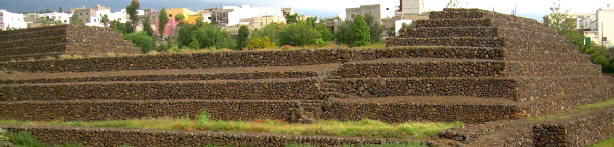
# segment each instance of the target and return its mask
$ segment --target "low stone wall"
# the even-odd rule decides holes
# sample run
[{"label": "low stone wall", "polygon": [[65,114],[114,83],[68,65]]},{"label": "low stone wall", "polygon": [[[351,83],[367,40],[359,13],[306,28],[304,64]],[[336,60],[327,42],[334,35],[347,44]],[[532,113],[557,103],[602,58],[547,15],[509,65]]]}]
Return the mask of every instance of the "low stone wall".
[{"label": "low stone wall", "polygon": [[485,60],[472,60],[430,59],[423,59],[382,60],[359,62],[347,62],[336,71],[338,75],[345,78],[361,78],[384,77],[503,77],[526,76],[543,76],[547,77],[558,76],[589,75],[601,75],[601,66],[596,64],[586,63],[553,62],[509,61]]},{"label": "low stone wall", "polygon": [[419,28],[422,27],[492,27],[493,20],[492,19],[484,18],[468,18],[466,19],[437,19],[419,20],[415,20],[415,27]]},{"label": "low stone wall", "polygon": [[500,60],[504,58],[505,51],[499,49],[467,47],[468,48],[450,47],[394,47],[396,48],[373,49],[364,49],[360,50],[352,49],[328,49],[306,50],[270,51],[230,52],[203,53],[197,54],[175,54],[155,55],[96,58],[34,61],[0,63],[0,68],[11,70],[30,72],[83,72],[106,71],[133,70],[181,69],[193,69],[227,67],[249,67],[272,66],[287,66],[308,65],[332,63],[345,62],[355,60],[369,60],[385,58],[448,58],[471,59],[485,59]]},{"label": "low stone wall", "polygon": [[429,96],[433,95],[442,96],[463,96],[486,97],[514,98],[517,93],[514,89],[515,89],[517,85],[514,79],[508,78],[367,78],[363,79],[342,79],[330,82],[338,84],[338,92],[345,94],[355,95],[363,97],[376,97],[399,96]]},{"label": "low stone wall", "polygon": [[518,92],[518,97],[513,100],[520,101],[531,101],[540,99],[549,98],[570,94],[576,93],[587,89],[591,89],[603,84],[607,82],[604,76],[598,75],[588,75],[584,76],[572,76],[550,77],[522,77],[516,78],[519,86],[516,88]]},{"label": "low stone wall", "polygon": [[382,77],[494,77],[505,76],[505,62],[493,60],[470,60],[430,59],[405,59],[403,60],[380,61],[366,62],[353,62],[343,63],[345,64],[336,71],[338,75],[345,78],[359,78]]},{"label": "low stone wall", "polygon": [[400,33],[400,38],[419,37],[425,38],[432,37],[498,37],[500,33],[499,33],[497,28],[491,27],[469,27],[447,28],[433,28],[423,27],[421,28],[401,28]]},{"label": "low stone wall", "polygon": [[509,49],[511,50],[507,50],[505,60],[518,61],[538,61],[561,62],[566,62],[587,63],[591,63],[591,59],[590,55],[574,53],[570,53],[554,52],[534,50],[518,49]]},{"label": "low stone wall", "polygon": [[345,137],[323,136],[308,136],[279,134],[261,133],[232,133],[204,131],[194,131],[190,132],[182,131],[133,130],[106,128],[86,128],[64,127],[44,127],[30,126],[0,125],[0,128],[4,128],[12,132],[17,132],[26,130],[31,133],[44,143],[54,144],[77,143],[84,145],[95,147],[105,147],[123,145],[128,142],[131,146],[144,147],[156,146],[161,147],[194,146],[200,146],[210,144],[222,146],[238,146],[261,147],[283,147],[288,143],[310,144],[320,146],[331,146],[354,145],[368,144],[397,143],[407,142],[408,140],[377,138]]},{"label": "low stone wall", "polygon": [[614,108],[609,108],[580,116],[562,120],[557,120],[554,122],[539,124],[533,127],[535,147],[566,147],[587,146],[609,138],[614,137],[614,112]]},{"label": "low stone wall", "polygon": [[50,121],[54,120],[63,121],[73,121],[80,120],[84,121],[103,120],[122,120],[151,117],[160,117],[183,118],[188,116],[194,119],[204,110],[215,120],[244,120],[265,119],[280,120],[288,122],[292,113],[298,106],[298,101],[253,100],[154,100],[138,101],[116,100],[74,100],[72,101],[35,101],[13,102],[0,102],[0,118],[9,119],[40,121]]},{"label": "low stone wall", "polygon": [[479,47],[505,47],[506,43],[505,39],[501,38],[477,37],[462,37],[458,38],[386,38],[386,44],[388,47],[399,46],[458,46]]},{"label": "low stone wall", "polygon": [[328,107],[322,116],[324,119],[339,120],[350,120],[357,121],[366,118],[377,120],[390,123],[401,123],[410,121],[439,122],[452,122],[459,121],[470,124],[475,123],[482,123],[491,121],[511,119],[517,119],[523,117],[521,108],[517,106],[501,104],[497,105],[492,105],[486,104],[482,105],[460,104],[417,104],[410,102],[388,103],[362,103],[340,102],[338,103],[334,103]]},{"label": "low stone wall", "polygon": [[111,99],[134,100],[179,99],[230,100],[254,100],[258,99],[279,100],[315,100],[320,99],[317,95],[319,82],[313,79],[268,79],[266,80],[249,80],[245,81],[231,80],[226,81],[222,80],[218,81],[192,81],[178,82],[174,81],[164,82],[110,82],[88,83],[39,84],[12,85],[0,87],[0,101],[48,100],[90,100],[97,99],[104,100]]},{"label": "low stone wall", "polygon": [[580,92],[575,93],[547,99],[541,99],[523,103],[522,107],[526,109],[527,114],[531,116],[541,116],[574,108],[578,106],[600,102],[606,101],[614,97],[614,86],[610,84],[604,84],[594,88],[589,88],[585,89]]},{"label": "low stone wall", "polygon": [[134,54],[140,54],[140,49],[132,47],[132,42],[123,40],[123,36],[112,29],[108,28],[81,26],[61,25],[60,26],[56,26],[12,31],[6,31],[0,34],[0,50],[4,50],[0,54],[0,56],[10,56],[28,54],[37,54],[53,52],[58,52],[58,50],[50,51],[48,47],[52,45],[62,45],[60,52],[73,53],[87,53],[91,54],[96,53],[109,53],[107,52]]},{"label": "low stone wall", "polygon": [[50,53],[65,53],[66,49],[67,49],[66,44],[62,43],[60,44],[45,45],[29,47],[13,48],[1,50],[3,55],[3,56],[7,57],[25,55],[45,54]]},{"label": "low stone wall", "polygon": [[316,72],[296,72],[264,72],[242,73],[230,73],[208,74],[187,74],[165,75],[150,75],[128,76],[118,76],[96,77],[68,78],[51,78],[31,79],[25,80],[3,79],[0,80],[0,84],[26,84],[49,83],[83,82],[93,82],[116,81],[170,81],[168,80],[177,81],[188,81],[211,80],[233,80],[256,79],[266,79],[289,78],[307,78],[319,76],[320,73]]}]

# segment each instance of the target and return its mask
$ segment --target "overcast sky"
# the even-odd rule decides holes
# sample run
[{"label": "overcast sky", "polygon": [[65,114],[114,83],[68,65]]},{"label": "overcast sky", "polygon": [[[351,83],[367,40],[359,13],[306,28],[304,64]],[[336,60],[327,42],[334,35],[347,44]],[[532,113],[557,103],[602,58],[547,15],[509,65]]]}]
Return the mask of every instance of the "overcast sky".
[{"label": "overcast sky", "polygon": [[[398,5],[399,0],[225,0],[225,2],[230,2],[238,4],[263,5],[309,9],[314,9],[338,11],[341,12],[350,7],[358,7],[359,5],[370,4],[375,4],[379,3],[384,4],[394,4]],[[510,13],[516,6],[518,14],[541,17],[549,12],[549,8],[559,0],[459,0],[461,8],[478,8],[490,10],[494,9],[499,12],[504,13]],[[571,13],[595,13],[599,7],[606,7],[608,3],[614,4],[614,0],[561,0],[561,4],[562,8],[571,10]],[[445,7],[449,0],[424,0],[426,6],[428,10],[433,10],[438,11]],[[215,2],[220,0],[203,0],[206,1]]]}]

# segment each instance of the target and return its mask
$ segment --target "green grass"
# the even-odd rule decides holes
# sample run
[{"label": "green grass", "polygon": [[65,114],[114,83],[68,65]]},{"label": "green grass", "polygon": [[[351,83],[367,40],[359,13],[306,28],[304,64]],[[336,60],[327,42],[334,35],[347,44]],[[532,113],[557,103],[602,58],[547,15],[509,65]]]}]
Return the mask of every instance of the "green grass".
[{"label": "green grass", "polygon": [[611,139],[604,140],[590,147],[613,147],[614,145],[614,138],[609,138]]},{"label": "green grass", "polygon": [[584,115],[590,113],[592,109],[593,110],[607,107],[612,106],[614,106],[614,98],[613,97],[612,99],[602,102],[590,104],[579,106],[575,108],[568,110],[564,113],[556,114],[551,115],[534,117],[530,118],[531,120],[536,121],[546,121],[558,119],[569,118],[571,117]]},{"label": "green grass", "polygon": [[396,124],[390,124],[379,121],[366,119],[359,121],[349,121],[343,122],[331,120],[319,121],[312,124],[302,124],[288,123],[277,120],[230,121],[215,120],[211,120],[209,115],[203,111],[196,120],[192,120],[185,118],[148,118],[128,120],[113,120],[86,122],[82,121],[65,122],[51,121],[30,121],[8,120],[0,120],[0,124],[40,125],[55,126],[75,126],[98,127],[126,128],[130,129],[139,128],[144,128],[158,130],[185,130],[189,131],[200,130],[223,131],[234,132],[261,132],[287,134],[302,135],[321,135],[336,136],[359,137],[374,137],[418,139],[429,137],[441,131],[456,127],[463,126],[462,122],[449,123],[423,122],[411,122]]}]

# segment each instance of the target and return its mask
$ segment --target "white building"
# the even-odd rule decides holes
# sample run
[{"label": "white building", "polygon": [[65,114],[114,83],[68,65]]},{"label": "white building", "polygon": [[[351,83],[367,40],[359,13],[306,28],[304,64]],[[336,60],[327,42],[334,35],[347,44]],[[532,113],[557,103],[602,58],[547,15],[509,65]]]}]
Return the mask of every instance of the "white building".
[{"label": "white building", "polygon": [[6,31],[7,27],[15,28],[19,29],[23,28],[27,28],[27,25],[25,21],[24,20],[24,14],[13,13],[6,11],[8,10],[0,9],[0,30],[4,31],[5,29]]},{"label": "white building", "polygon": [[282,8],[276,7],[252,7],[248,5],[242,5],[241,7],[233,6],[224,6],[223,9],[228,11],[227,17],[228,19],[227,26],[235,26],[241,24],[241,19],[257,17],[268,16],[284,16],[283,13]]},{"label": "white building", "polygon": [[576,19],[576,29],[581,30],[590,30],[591,28],[591,24],[592,22],[597,20],[596,14],[594,13],[579,13],[577,14],[569,14],[569,17]]},{"label": "white building", "polygon": [[597,12],[597,20],[594,25],[598,31],[598,40],[592,40],[599,44],[601,44],[607,47],[613,47],[614,45],[614,41],[612,41],[614,38],[614,7],[613,9],[609,3],[606,8],[600,8]]},{"label": "white building", "polygon": [[396,15],[399,16],[406,15],[411,14],[409,15],[418,14],[423,14],[426,10],[425,3],[422,1],[424,0],[398,0],[400,1],[400,5],[397,11]]},{"label": "white building", "polygon": [[346,8],[346,19],[351,19],[353,20],[357,15],[361,15],[364,16],[368,14],[373,16],[376,20],[386,19],[387,18],[391,18],[395,16],[395,12],[396,12],[394,5],[373,4],[371,5],[361,5],[360,7],[356,8]]},{"label": "white building", "polygon": [[55,22],[59,21],[62,24],[70,24],[70,17],[73,15],[69,13],[62,13],[54,12],[52,13],[47,13],[39,14],[40,20],[49,19]]}]

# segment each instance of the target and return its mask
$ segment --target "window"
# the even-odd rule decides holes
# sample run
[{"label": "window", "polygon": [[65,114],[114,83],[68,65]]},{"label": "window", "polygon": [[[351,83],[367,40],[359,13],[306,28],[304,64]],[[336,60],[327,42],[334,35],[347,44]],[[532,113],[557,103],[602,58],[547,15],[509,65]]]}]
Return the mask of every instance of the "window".
[{"label": "window", "polygon": [[94,22],[96,22],[96,19],[94,19]]},{"label": "window", "polygon": [[64,20],[64,23],[67,23],[67,20]]},{"label": "window", "polygon": [[357,14],[351,14],[351,19],[355,19],[356,15]]},{"label": "window", "polygon": [[89,15],[89,13],[86,13],[86,15]]},{"label": "window", "polygon": [[82,13],[80,13],[80,16],[82,16]]},{"label": "window", "polygon": [[386,8],[386,10],[389,10],[389,8]]},{"label": "window", "polygon": [[172,17],[172,14],[169,14],[169,17]]}]

